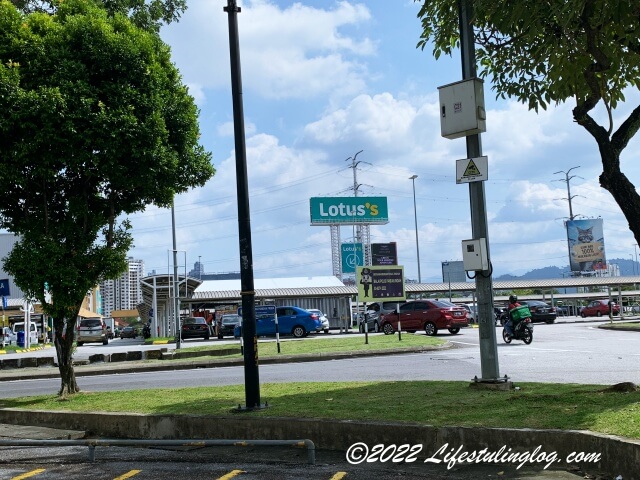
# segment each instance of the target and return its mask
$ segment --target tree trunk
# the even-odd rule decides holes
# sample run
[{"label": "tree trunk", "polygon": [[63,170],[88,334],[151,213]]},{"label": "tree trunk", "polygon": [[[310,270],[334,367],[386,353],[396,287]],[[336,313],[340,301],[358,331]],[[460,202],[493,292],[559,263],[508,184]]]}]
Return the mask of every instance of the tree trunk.
[{"label": "tree trunk", "polygon": [[603,158],[605,154],[601,149],[603,171],[600,175],[600,186],[609,192],[620,207],[620,209],[629,223],[629,228],[640,246],[640,196],[636,190],[636,188],[629,180],[625,174],[617,168],[611,166],[620,165],[619,155],[614,158],[608,159]]},{"label": "tree trunk", "polygon": [[54,340],[61,379],[61,387],[58,395],[64,398],[69,395],[78,393],[80,390],[76,382],[73,364],[73,345],[75,333],[75,321],[55,318],[54,323],[55,331]]}]

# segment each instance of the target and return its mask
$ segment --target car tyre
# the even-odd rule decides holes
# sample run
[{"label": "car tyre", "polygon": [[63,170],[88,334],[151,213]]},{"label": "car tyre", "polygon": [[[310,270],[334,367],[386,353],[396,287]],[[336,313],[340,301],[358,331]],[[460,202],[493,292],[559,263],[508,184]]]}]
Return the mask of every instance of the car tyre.
[{"label": "car tyre", "polygon": [[596,316],[598,317],[602,317],[602,313],[601,311],[597,311]]},{"label": "car tyre", "polygon": [[330,332],[330,330],[329,329],[325,329],[324,332],[325,334],[329,334]]},{"label": "car tyre", "polygon": [[548,320],[544,323],[550,324],[553,324],[555,321],[555,319],[550,319],[552,320]]},{"label": "car tyre", "polygon": [[217,338],[219,339],[223,339],[223,335],[222,334],[218,334]]},{"label": "car tyre", "polygon": [[374,322],[374,332],[377,333],[381,330],[380,329],[378,322],[376,322],[378,321]]},{"label": "car tyre", "polygon": [[384,325],[383,323],[382,331],[383,331],[385,335],[390,335],[394,333],[394,329],[392,325],[389,323],[385,323]]},{"label": "car tyre", "polygon": [[586,318],[586,314],[584,312],[580,312],[582,313],[580,314],[582,318]]},{"label": "car tyre", "polygon": [[292,335],[296,338],[301,338],[305,337],[307,332],[306,331],[304,327],[300,325],[296,325],[292,330]]},{"label": "car tyre", "polygon": [[461,328],[449,328],[448,331],[452,334],[454,335],[459,333],[460,329]]},{"label": "car tyre", "polygon": [[432,322],[427,322],[424,326],[424,328],[426,335],[431,336],[435,336],[437,333],[437,329],[436,325]]},{"label": "car tyre", "polygon": [[104,345],[108,345],[109,341],[108,338],[105,338],[102,343]]},{"label": "car tyre", "polygon": [[83,342],[77,342],[77,346],[79,347],[83,345]]},{"label": "car tyre", "polygon": [[502,334],[502,335],[504,342],[508,344],[511,343],[512,339],[512,338],[504,328]]}]

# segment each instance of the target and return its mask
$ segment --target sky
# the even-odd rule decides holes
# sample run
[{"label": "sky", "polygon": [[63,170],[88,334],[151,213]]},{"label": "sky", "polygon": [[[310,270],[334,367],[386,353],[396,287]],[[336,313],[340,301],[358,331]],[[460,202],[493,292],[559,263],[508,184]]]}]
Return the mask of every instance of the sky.
[{"label": "sky", "polygon": [[[323,1],[243,0],[238,17],[254,278],[332,276],[330,228],[310,225],[309,198],[353,196],[354,172],[351,159],[357,152],[358,195],[387,197],[390,223],[370,227],[372,243],[397,242],[399,261],[408,279],[418,279],[413,185],[415,190],[421,282],[442,282],[441,262],[462,260],[461,240],[472,238],[468,184],[455,184],[456,160],[467,157],[464,138],[451,140],[440,137],[438,87],[462,80],[460,52],[435,60],[429,47],[423,51],[416,48],[421,31],[417,4],[410,0]],[[570,214],[565,173],[569,171],[573,213],[579,218],[602,217],[607,258],[636,259],[636,243],[616,202],[597,182],[602,167],[595,141],[571,119],[571,104],[562,104],[536,114],[514,100],[496,100],[489,78],[484,86],[488,130],[481,135],[482,151],[488,158],[488,179],[485,184],[489,247],[495,275],[517,274],[552,265],[563,267],[569,264],[564,222]],[[206,185],[175,197],[175,219],[179,269],[189,271],[201,260],[205,273],[240,271],[228,23],[225,0],[191,0],[179,23],[162,28],[162,37],[171,47],[173,59],[200,110],[201,143],[212,153],[216,174]],[[173,272],[171,210],[152,207],[131,217],[135,245],[129,255],[144,261],[147,272]],[[634,185],[640,183],[640,140],[634,139],[622,154],[622,169]],[[617,126],[640,100],[637,92],[627,92],[627,100],[613,115]],[[341,241],[353,241],[351,226],[341,228]],[[595,117],[602,122],[607,117],[600,110]]]}]

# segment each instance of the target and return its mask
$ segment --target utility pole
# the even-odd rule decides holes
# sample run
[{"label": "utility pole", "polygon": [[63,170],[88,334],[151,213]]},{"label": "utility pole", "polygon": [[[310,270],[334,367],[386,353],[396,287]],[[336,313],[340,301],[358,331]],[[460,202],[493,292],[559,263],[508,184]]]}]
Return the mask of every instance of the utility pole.
[{"label": "utility pole", "polygon": [[[469,182],[469,188],[472,230],[473,239],[485,238],[489,271],[478,271],[475,276],[478,305],[481,367],[481,379],[475,379],[480,382],[493,383],[506,381],[506,377],[500,378],[493,304],[492,267],[491,267],[484,182]],[[477,77],[476,69],[475,46],[472,22],[473,16],[473,2],[469,0],[459,0],[459,21],[462,69],[463,80]],[[466,136],[467,158],[482,157],[482,151],[480,133]]]},{"label": "utility pole", "polygon": [[574,221],[574,217],[572,207],[572,199],[576,197],[577,195],[572,196],[570,189],[570,180],[576,177],[577,175],[569,176],[569,174],[573,169],[580,168],[580,166],[575,166],[566,171],[560,171],[554,172],[554,175],[561,173],[565,175],[565,179],[559,180],[566,183],[567,187],[567,198],[569,205],[569,211],[570,215],[569,217],[570,221]]},{"label": "utility pole", "polygon": [[237,15],[242,9],[236,5],[236,0],[227,0],[227,5],[224,9],[228,14],[231,73],[231,80],[233,103],[235,149],[236,157],[236,172],[238,211],[240,263],[242,310],[242,333],[244,349],[245,394],[246,404],[244,410],[252,410],[263,407],[260,403],[260,390],[258,364],[258,345],[256,329],[255,298],[252,253],[248,184],[242,90]]}]

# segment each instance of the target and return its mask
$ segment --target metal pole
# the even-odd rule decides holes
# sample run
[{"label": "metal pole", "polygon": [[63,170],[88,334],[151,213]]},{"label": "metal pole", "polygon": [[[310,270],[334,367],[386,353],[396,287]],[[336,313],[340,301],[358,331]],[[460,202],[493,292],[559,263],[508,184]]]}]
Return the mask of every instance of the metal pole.
[{"label": "metal pole", "polygon": [[421,275],[420,262],[419,247],[418,234],[417,213],[416,204],[415,183],[415,179],[419,176],[415,174],[408,178],[412,180],[413,191],[414,213],[415,230],[416,244],[417,260],[418,272],[418,283],[421,283]]},{"label": "metal pole", "polygon": [[572,198],[570,190],[570,180],[575,177],[575,175],[570,177],[569,174],[573,169],[580,168],[580,166],[575,166],[566,171],[567,172],[563,171],[554,172],[554,174],[562,173],[565,174],[565,181],[567,185],[568,198],[567,198],[569,205],[570,216],[570,220],[574,220],[574,217],[572,209]]},{"label": "metal pole", "polygon": [[178,281],[177,249],[175,221],[175,213],[174,202],[172,199],[172,208],[171,206],[172,219],[173,255],[173,267],[174,265],[173,278],[174,322],[176,345],[176,349],[181,349],[181,330],[179,308]]},{"label": "metal pole", "polygon": [[236,157],[236,170],[238,213],[240,262],[242,307],[243,319],[242,333],[244,345],[244,362],[246,409],[250,410],[261,407],[258,362],[258,344],[256,332],[255,298],[252,253],[249,200],[247,174],[245,137],[242,95],[242,87],[237,14],[242,10],[236,4],[236,0],[227,0],[227,5],[224,9],[228,14],[231,72],[231,80],[233,103],[235,149]]},{"label": "metal pole", "polygon": [[[489,270],[476,272],[476,288],[478,300],[478,308],[481,364],[481,381],[491,382],[500,381],[498,356],[497,352],[496,331],[493,319],[493,289],[492,285],[489,241],[485,194],[484,188],[485,182],[469,182],[470,203],[473,239],[486,238],[487,257],[489,261]],[[463,79],[470,79],[476,77],[476,65],[474,40],[472,24],[473,14],[473,4],[471,0],[459,0],[459,8],[461,56]],[[479,134],[466,136],[467,158],[482,157],[481,139]]]}]

